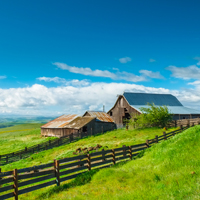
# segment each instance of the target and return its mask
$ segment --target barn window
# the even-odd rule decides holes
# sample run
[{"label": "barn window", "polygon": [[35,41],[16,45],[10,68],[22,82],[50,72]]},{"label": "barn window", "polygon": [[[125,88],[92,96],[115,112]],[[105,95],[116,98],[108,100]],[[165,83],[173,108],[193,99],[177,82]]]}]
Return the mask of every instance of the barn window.
[{"label": "barn window", "polygon": [[112,116],[112,110],[110,113],[110,116]]},{"label": "barn window", "polygon": [[87,126],[83,126],[83,132],[87,132]]},{"label": "barn window", "polygon": [[185,119],[185,117],[182,118]]}]

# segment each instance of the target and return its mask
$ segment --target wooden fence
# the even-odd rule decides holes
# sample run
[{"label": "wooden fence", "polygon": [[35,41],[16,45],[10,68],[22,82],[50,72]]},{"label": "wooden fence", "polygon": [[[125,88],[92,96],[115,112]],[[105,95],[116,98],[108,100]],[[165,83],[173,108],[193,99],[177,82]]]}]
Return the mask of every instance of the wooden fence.
[{"label": "wooden fence", "polygon": [[9,198],[14,197],[15,200],[18,200],[18,196],[32,191],[52,185],[60,186],[60,183],[74,178],[87,171],[94,169],[98,169],[112,166],[119,162],[123,161],[132,160],[136,156],[143,150],[150,147],[154,144],[159,142],[170,138],[188,128],[190,126],[183,127],[182,124],[178,130],[167,133],[163,132],[163,135],[159,136],[155,136],[153,139],[145,141],[145,143],[129,146],[124,146],[120,148],[99,151],[89,154],[81,155],[73,157],[61,159],[62,160],[54,160],[54,162],[37,166],[21,169],[16,169],[12,171],[4,172],[0,172],[0,199],[3,200]]},{"label": "wooden fence", "polygon": [[[29,147],[24,147],[26,148],[15,152],[13,152],[8,154],[0,155],[0,166],[17,161],[21,159],[26,158],[37,152],[39,152],[56,147],[73,142],[86,137],[91,136],[95,134],[90,135],[92,134],[90,132],[90,134],[86,132],[83,132],[79,133],[72,133],[68,136],[59,138],[45,142]],[[104,133],[102,127],[102,134]]]}]

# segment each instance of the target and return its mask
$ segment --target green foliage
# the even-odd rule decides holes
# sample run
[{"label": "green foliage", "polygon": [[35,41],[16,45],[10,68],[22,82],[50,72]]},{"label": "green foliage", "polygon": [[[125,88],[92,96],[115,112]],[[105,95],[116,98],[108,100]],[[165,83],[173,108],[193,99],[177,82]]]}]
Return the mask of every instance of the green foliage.
[{"label": "green foliage", "polygon": [[132,117],[129,123],[131,125],[138,128],[151,127],[166,127],[170,120],[171,122],[172,118],[172,114],[169,111],[167,107],[168,106],[156,106],[153,104],[148,103],[148,108],[142,107],[140,109],[142,112],[142,114],[133,116]]}]

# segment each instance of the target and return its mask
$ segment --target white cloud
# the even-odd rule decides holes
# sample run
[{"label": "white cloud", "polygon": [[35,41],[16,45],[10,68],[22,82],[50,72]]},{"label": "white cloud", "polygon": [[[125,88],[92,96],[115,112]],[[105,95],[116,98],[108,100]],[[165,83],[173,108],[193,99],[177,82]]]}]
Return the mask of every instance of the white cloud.
[{"label": "white cloud", "polygon": [[62,83],[65,83],[66,81],[66,79],[57,77],[40,77],[36,79],[39,79],[37,80],[48,82]]},{"label": "white cloud", "polygon": [[6,76],[0,76],[0,79],[6,79],[8,77]]},{"label": "white cloud", "polygon": [[89,84],[89,81],[86,79],[82,80],[74,79],[69,81],[63,78],[57,77],[40,77],[36,79],[38,80],[48,82],[63,83],[64,85],[68,85],[81,86],[85,86]]},{"label": "white cloud", "polygon": [[144,76],[140,76],[130,73],[122,71],[124,72],[117,71],[116,73],[111,72],[107,70],[92,70],[89,68],[79,68],[74,66],[70,66],[64,63],[59,63],[57,62],[52,64],[56,65],[59,68],[63,70],[68,70],[70,72],[85,75],[100,77],[106,77],[110,78],[114,80],[124,80],[128,81],[133,82],[147,81],[147,80]]},{"label": "white cloud", "polygon": [[176,96],[184,105],[189,106],[193,108],[199,108],[200,100],[200,87],[196,87],[192,89],[172,90],[166,89],[164,88],[146,87],[142,85],[123,83],[111,83],[97,82],[95,83],[89,83],[88,85],[74,86],[70,85],[68,86],[64,86],[52,87],[48,88],[43,85],[35,84],[30,87],[4,89],[0,89],[0,113],[24,114],[37,115],[43,115],[71,113],[83,114],[87,109],[97,110],[102,109],[103,105],[105,105],[108,111],[114,104],[116,100],[116,94],[122,94],[124,91],[131,92],[158,93],[172,94]]},{"label": "white cloud", "polygon": [[157,61],[153,59],[149,59],[149,62],[155,62]]},{"label": "white cloud", "polygon": [[123,57],[125,58],[120,58],[119,61],[121,63],[126,63],[131,61],[132,59],[129,57]]},{"label": "white cloud", "polygon": [[164,79],[164,77],[159,73],[161,72],[154,72],[147,70],[140,70],[139,72],[144,75],[151,78],[160,79]]},{"label": "white cloud", "polygon": [[171,76],[178,78],[185,79],[183,80],[196,79],[200,79],[200,67],[199,69],[196,65],[192,65],[187,67],[182,67],[170,66],[166,68],[168,70],[172,72],[172,75]]}]

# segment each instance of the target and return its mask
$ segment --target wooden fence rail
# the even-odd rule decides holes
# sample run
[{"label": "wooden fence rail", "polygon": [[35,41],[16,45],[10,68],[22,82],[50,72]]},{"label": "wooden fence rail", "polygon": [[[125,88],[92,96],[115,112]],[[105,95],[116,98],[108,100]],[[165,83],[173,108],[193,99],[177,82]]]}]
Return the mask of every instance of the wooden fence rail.
[{"label": "wooden fence rail", "polygon": [[[72,133],[69,135],[68,136],[59,138],[45,142],[29,147],[25,147],[24,149],[14,152],[8,154],[0,155],[0,166],[17,161],[21,159],[26,158],[37,152],[39,152],[56,147],[73,142],[76,140],[84,138],[92,135],[86,132],[82,132],[78,133]],[[98,134],[103,134],[104,132],[100,133]],[[103,126],[102,129],[103,131]]]},{"label": "wooden fence rail", "polygon": [[162,136],[155,136],[155,138],[148,140],[144,143],[130,146],[124,146],[119,148],[99,151],[89,154],[81,155],[73,157],[60,159],[61,160],[54,160],[54,162],[37,166],[21,169],[16,169],[12,171],[5,172],[1,172],[0,168],[0,199],[3,200],[12,197],[17,200],[19,195],[23,194],[49,186],[54,185],[60,186],[61,182],[72,179],[87,171],[94,169],[109,167],[119,162],[124,161],[131,160],[141,152],[147,148],[151,147],[154,143],[158,143],[160,141],[168,139],[188,128],[188,126],[184,127],[181,126],[178,130],[167,133],[164,132]]}]

